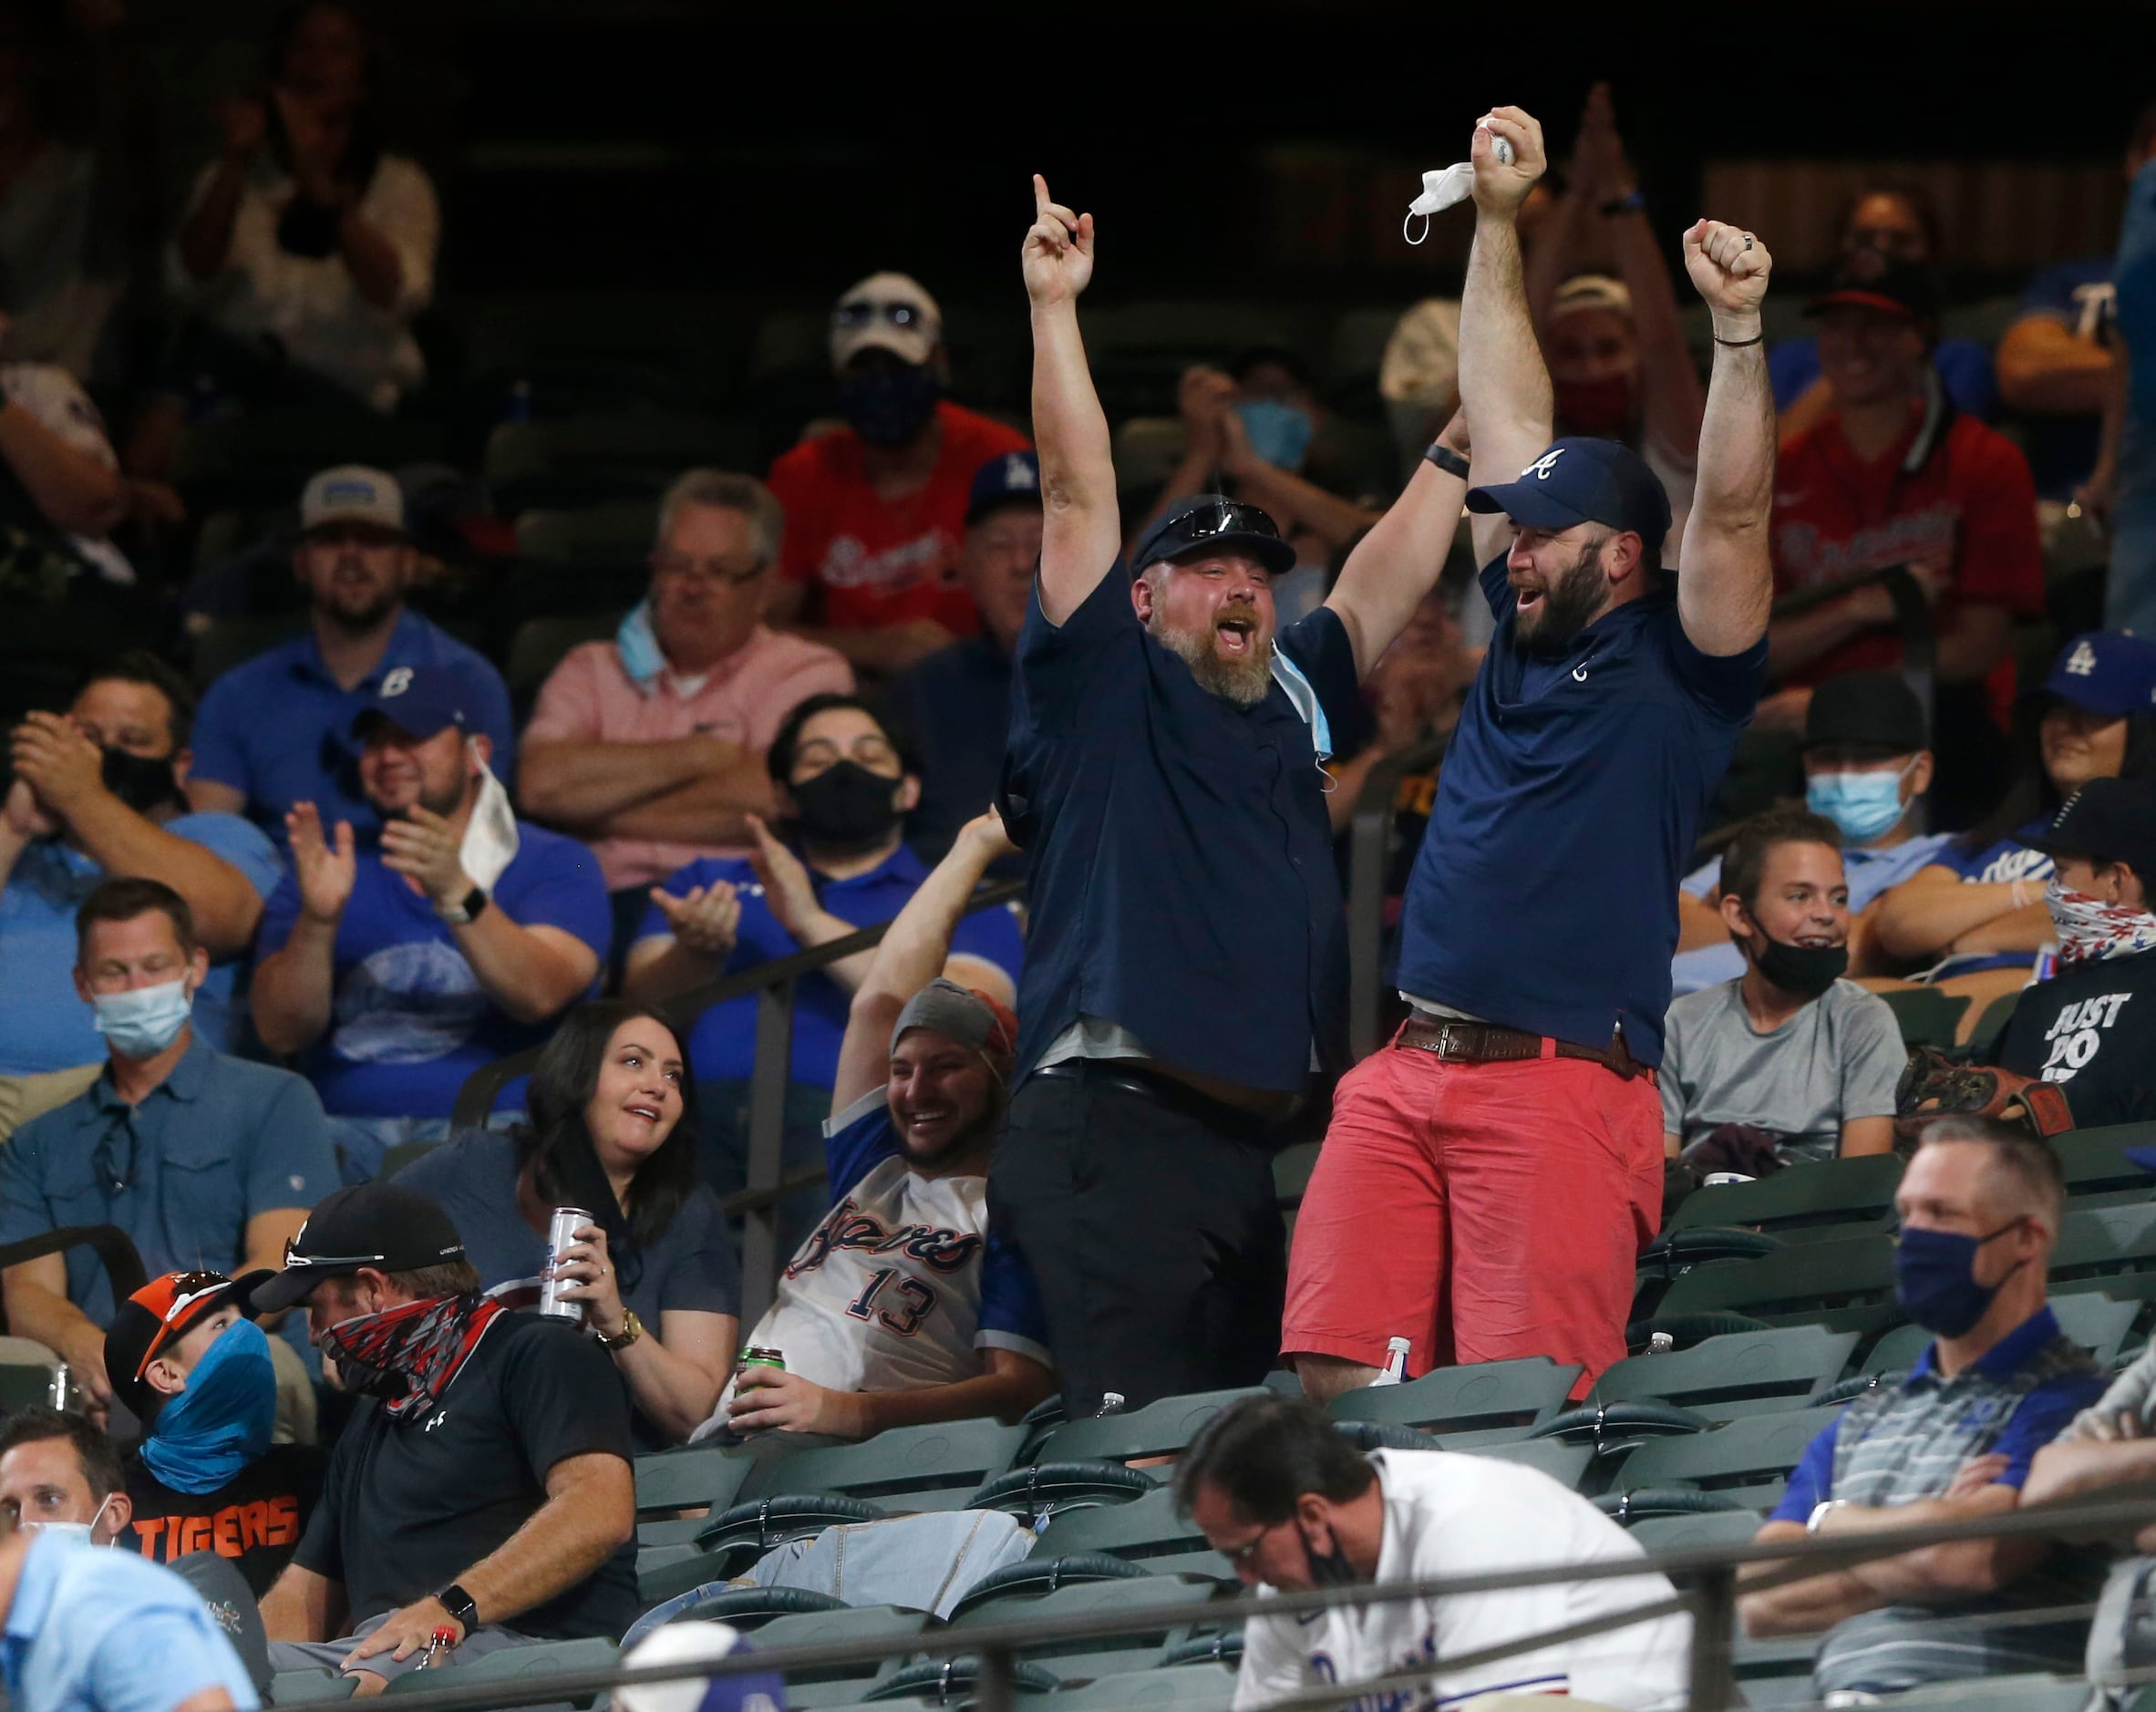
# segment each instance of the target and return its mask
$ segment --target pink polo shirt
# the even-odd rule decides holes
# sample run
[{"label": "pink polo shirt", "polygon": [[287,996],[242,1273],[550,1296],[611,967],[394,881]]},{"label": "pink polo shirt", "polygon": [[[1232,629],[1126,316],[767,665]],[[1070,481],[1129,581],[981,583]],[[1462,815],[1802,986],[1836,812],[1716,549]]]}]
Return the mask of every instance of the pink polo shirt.
[{"label": "pink polo shirt", "polygon": [[[789,711],[811,694],[851,692],[855,686],[851,667],[835,650],[759,624],[740,649],[713,667],[692,695],[682,695],[670,674],[664,674],[648,696],[624,672],[615,644],[610,640],[582,644],[564,657],[542,685],[521,741],[654,742],[702,734],[764,751]],[[704,846],[633,838],[602,838],[591,841],[609,890],[655,883],[701,856],[746,857],[746,844]]]}]

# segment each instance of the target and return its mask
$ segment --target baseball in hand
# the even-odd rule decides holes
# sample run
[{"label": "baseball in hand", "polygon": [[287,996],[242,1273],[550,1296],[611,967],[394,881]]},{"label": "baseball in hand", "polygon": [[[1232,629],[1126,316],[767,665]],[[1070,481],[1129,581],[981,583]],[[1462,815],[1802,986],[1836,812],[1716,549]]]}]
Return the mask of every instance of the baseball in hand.
[{"label": "baseball in hand", "polygon": [[1514,162],[1515,153],[1512,145],[1503,136],[1492,134],[1492,152],[1498,163],[1509,166]]}]

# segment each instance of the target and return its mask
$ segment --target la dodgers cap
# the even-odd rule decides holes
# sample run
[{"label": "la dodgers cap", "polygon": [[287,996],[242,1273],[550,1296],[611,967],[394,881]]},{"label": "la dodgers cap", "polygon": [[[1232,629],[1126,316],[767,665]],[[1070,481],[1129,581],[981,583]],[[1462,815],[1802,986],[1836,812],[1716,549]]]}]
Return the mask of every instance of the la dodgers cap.
[{"label": "la dodgers cap", "polygon": [[1590,521],[1638,535],[1649,550],[1661,546],[1672,521],[1669,501],[1659,480],[1638,455],[1619,442],[1587,437],[1567,437],[1557,440],[1511,482],[1471,489],[1465,499],[1468,510],[1480,513],[1502,513],[1523,527],[1555,531]]},{"label": "la dodgers cap", "polygon": [[973,476],[964,522],[969,527],[995,511],[1012,505],[1026,505],[1037,510],[1042,504],[1038,460],[1036,452],[1026,450],[1004,453],[983,463]]},{"label": "la dodgers cap", "polygon": [[2096,631],[2076,636],[2061,651],[2044,683],[2025,692],[2029,699],[2054,698],[2101,717],[2118,718],[2138,712],[2156,714],[2156,643],[2125,631]]},{"label": "la dodgers cap", "polygon": [[447,1214],[429,1198],[394,1183],[371,1182],[337,1189],[317,1204],[286,1248],[284,1269],[265,1277],[250,1294],[253,1313],[276,1313],[302,1300],[325,1278],[355,1274],[364,1266],[386,1273],[416,1271],[465,1256],[461,1238]]}]

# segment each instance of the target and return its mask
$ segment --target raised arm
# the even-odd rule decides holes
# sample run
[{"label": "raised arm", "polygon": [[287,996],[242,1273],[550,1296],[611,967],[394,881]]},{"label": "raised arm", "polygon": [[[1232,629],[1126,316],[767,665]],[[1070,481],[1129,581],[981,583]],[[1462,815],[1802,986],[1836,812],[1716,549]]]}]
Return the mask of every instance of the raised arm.
[{"label": "raised arm", "polygon": [[1680,550],[1677,599],[1681,623],[1689,640],[1704,654],[1725,656],[1744,652],[1765,635],[1773,595],[1769,539],[1777,446],[1772,397],[1762,337],[1760,312],[1772,259],[1757,236],[1730,225],[1701,219],[1683,237],[1687,273],[1713,315],[1714,358],[1700,436],[1694,501]]},{"label": "raised arm", "polygon": [[1113,566],[1120,543],[1111,438],[1088,368],[1076,313],[1076,301],[1090,281],[1094,262],[1095,231],[1091,214],[1078,215],[1051,201],[1044,178],[1034,175],[1037,217],[1021,251],[1023,272],[1029,298],[1035,356],[1032,407],[1045,518],[1040,581],[1040,601],[1048,621],[1059,625],[1069,618]]},{"label": "raised arm", "polygon": [[[1373,524],[1353,550],[1326,605],[1336,613],[1351,641],[1357,678],[1367,676],[1439,578],[1451,549],[1467,485],[1466,479],[1424,459],[1393,506]],[[1467,449],[1464,413],[1457,411],[1436,443],[1458,458]]]},{"label": "raised arm", "polygon": [[1016,850],[993,809],[965,824],[951,851],[930,873],[888,928],[853,998],[835,1077],[832,1112],[841,1112],[887,1079],[891,1031],[902,1008],[913,995],[944,971],[956,925],[990,864]]},{"label": "raised arm", "polygon": [[[1460,340],[1460,392],[1472,433],[1470,483],[1477,485],[1513,480],[1550,443],[1553,406],[1551,383],[1528,311],[1516,222],[1520,207],[1547,166],[1541,124],[1518,107],[1499,107],[1485,116],[1473,133],[1470,154],[1475,171],[1476,228],[1463,290]],[[1486,562],[1508,549],[1513,529],[1501,514],[1474,521],[1477,562]],[[1509,143],[1515,158],[1506,164],[1495,154],[1494,140],[1501,137]]]}]

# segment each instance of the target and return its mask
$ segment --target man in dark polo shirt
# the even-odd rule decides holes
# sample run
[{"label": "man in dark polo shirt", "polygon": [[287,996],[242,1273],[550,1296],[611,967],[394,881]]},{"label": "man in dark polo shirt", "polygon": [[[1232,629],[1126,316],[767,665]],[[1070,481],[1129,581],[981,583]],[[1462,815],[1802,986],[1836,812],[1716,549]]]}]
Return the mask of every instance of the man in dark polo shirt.
[{"label": "man in dark polo shirt", "polygon": [[[1326,1146],[1298,1218],[1284,1343],[1311,1394],[1322,1399],[1376,1378],[1391,1336],[1409,1339],[1408,1370],[1537,1354],[1583,1365],[1581,1389],[1622,1354],[1636,1253],[1659,1220],[1663,1157],[1656,1077],[1677,927],[1674,892],[1706,805],[1757,698],[1772,583],[1766,543],[1775,433],[1759,322],[1770,259],[1753,234],[1703,220],[1684,235],[1687,271],[1713,315],[1716,353],[1676,586],[1661,562],[1670,511],[1662,486],[1635,453],[1600,439],[1548,440],[1552,392],[1526,313],[1515,219],[1545,160],[1539,126],[1517,108],[1486,115],[1473,142],[1477,227],[1462,304],[1460,388],[1472,438],[1477,549],[1496,632],[1449,747],[1434,812],[1405,897],[1398,984],[1415,1012],[1393,1041],[1341,1083]],[[1495,157],[1492,134],[1511,142],[1512,161]]]},{"label": "man in dark polo shirt", "polygon": [[1347,959],[1320,767],[1333,748],[1352,749],[1359,676],[1396,636],[1442,567],[1466,474],[1418,469],[1404,511],[1366,538],[1326,605],[1277,635],[1270,583],[1295,557],[1264,511],[1207,494],[1173,506],[1117,568],[1121,538],[1109,430],[1087,368],[1074,306],[1092,273],[1093,222],[1053,203],[1037,178],[1037,217],[1023,250],[1036,351],[1034,408],[1045,513],[1041,569],[1018,642],[1001,803],[1006,825],[1031,859],[1031,911],[1015,1093],[990,1176],[991,1219],[1024,1252],[1040,1285],[1068,1409],[1087,1415],[1112,1390],[1134,1407],[1165,1395],[1256,1382],[1276,1354],[1284,1246],[1269,1169],[1275,1125],[1296,1109],[1313,1065],[1343,1062]]}]

